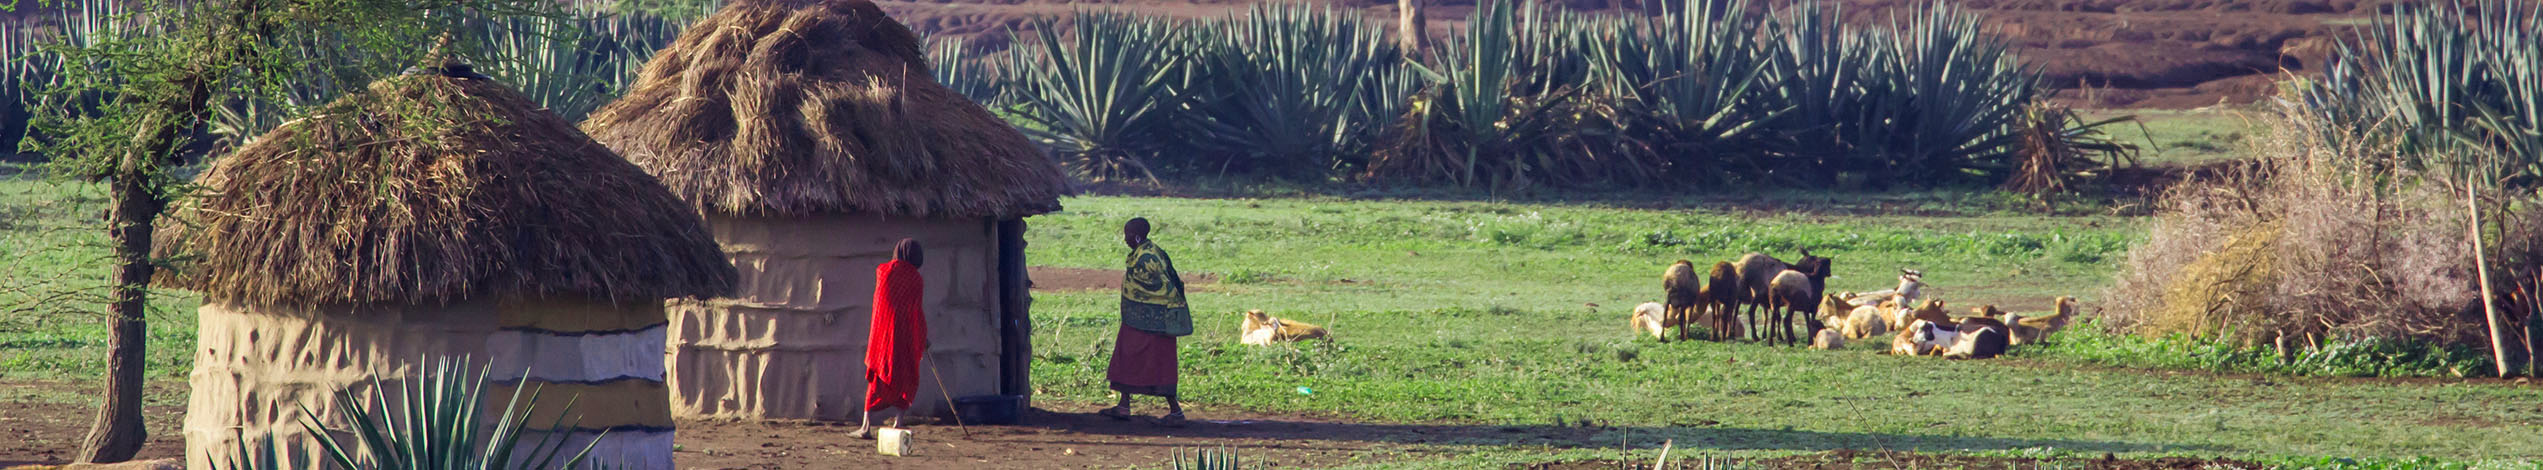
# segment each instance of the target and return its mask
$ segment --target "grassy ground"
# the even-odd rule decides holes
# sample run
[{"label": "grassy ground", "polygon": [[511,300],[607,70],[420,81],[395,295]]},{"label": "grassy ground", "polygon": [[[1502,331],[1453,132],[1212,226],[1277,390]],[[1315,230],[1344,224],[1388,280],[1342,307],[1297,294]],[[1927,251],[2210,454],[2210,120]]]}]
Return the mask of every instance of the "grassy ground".
[{"label": "grassy ground", "polygon": [[[1748,458],[1838,448],[1889,448],[2023,455],[2431,456],[2447,459],[2531,458],[2542,445],[2543,390],[2498,386],[2144,372],[2093,366],[2089,361],[2038,354],[1998,361],[1945,361],[1881,356],[1864,347],[1834,352],[1716,343],[1658,343],[1629,334],[1622,318],[1635,303],[1659,299],[1657,274],[1668,261],[1726,259],[1754,249],[1788,257],[1802,247],[1835,259],[1837,290],[1889,288],[1897,268],[1918,268],[1956,307],[1995,303],[2023,312],[2044,310],[2055,295],[2096,298],[2115,260],[2141,235],[2141,219],[2092,216],[2039,217],[2006,211],[1998,196],[1945,193],[1880,196],[1793,194],[1610,206],[1592,202],[1509,203],[1272,199],[1072,198],[1065,212],[1031,219],[1034,264],[1115,270],[1122,261],[1116,226],[1130,216],[1147,216],[1183,272],[1216,274],[1220,282],[1193,286],[1201,331],[1184,342],[1185,390],[1206,420],[1211,409],[1318,413],[1377,422],[1591,430],[1594,442],[1631,443],[1631,450],[1542,449],[1521,437],[1475,448],[1471,455],[1412,464],[1440,468],[1590,458],[1649,458],[1653,443],[1673,439],[1683,452]],[[18,254],[0,262],[0,280],[103,278],[95,233],[76,229],[100,207],[83,188],[0,181],[0,243]],[[1061,292],[1036,295],[1036,383],[1043,407],[1091,407],[1109,399],[1101,378],[1116,320],[1112,292]],[[102,371],[104,332],[95,315],[0,292],[0,322],[0,378],[84,380]],[[190,359],[193,298],[175,292],[154,314],[152,375],[180,381]],[[1334,340],[1262,349],[1235,345],[1238,311],[1257,309],[1333,328]],[[82,404],[87,398],[69,393],[16,399]],[[154,399],[182,403],[177,389]]]},{"label": "grassy ground", "polygon": [[[90,185],[62,185],[33,181],[27,176],[0,176],[0,246],[7,255],[0,257],[0,378],[84,380],[102,375],[105,368],[107,327],[102,306],[112,265],[104,235],[97,223],[106,207],[102,193]],[[185,291],[154,291],[148,354],[150,376],[181,381],[190,366],[194,336],[193,312],[200,299]],[[183,404],[182,388],[158,389],[150,397],[152,404]],[[92,398],[82,389],[63,396],[84,401]]]},{"label": "grassy ground", "polygon": [[[1637,442],[1671,439],[1694,450],[1759,452],[1865,447],[1977,451],[2062,450],[2129,454],[2420,456],[2481,459],[2533,455],[2543,436],[2507,431],[2543,424],[2537,389],[2141,372],[2038,360],[1946,361],[1887,357],[1863,348],[1824,353],[1744,344],[1660,343],[1630,337],[1622,320],[1632,304],[1657,298],[1657,271],[1675,258],[1722,259],[1752,246],[1780,254],[1803,248],[1837,259],[1836,289],[1884,288],[1897,267],[1918,267],[1956,304],[1998,303],[2036,311],[2053,294],[2092,298],[2137,228],[2127,219],[1979,216],[1944,218],[1788,215],[1752,218],[1702,211],[1658,211],[1480,203],[1200,200],[1084,198],[1069,200],[1069,212],[1033,219],[1035,263],[1103,269],[1120,263],[1115,223],[1132,216],[1149,216],[1182,271],[1217,273],[1231,282],[1197,287],[1193,299],[1203,330],[1186,341],[1186,393],[1198,402],[1266,411],[1336,412],[1381,421],[1447,421],[1499,425],[1596,426]],[[1050,401],[1103,402],[1102,369],[1113,327],[1112,292],[1037,295],[1036,382]],[[1252,348],[1234,345],[1239,311],[1256,308],[1333,328],[1335,340],[1292,347]]]},{"label": "grassy ground", "polygon": [[2188,166],[2237,158],[2236,152],[2242,149],[2243,140],[2259,135],[2263,128],[2259,120],[2263,114],[2247,107],[2220,107],[2191,110],[2094,110],[2082,112],[2087,120],[2099,120],[2122,116],[2136,116],[2140,121],[2136,124],[2114,124],[2103,129],[2123,143],[2135,144],[2141,147],[2140,163],[2150,166],[2163,165],[2177,165]]}]

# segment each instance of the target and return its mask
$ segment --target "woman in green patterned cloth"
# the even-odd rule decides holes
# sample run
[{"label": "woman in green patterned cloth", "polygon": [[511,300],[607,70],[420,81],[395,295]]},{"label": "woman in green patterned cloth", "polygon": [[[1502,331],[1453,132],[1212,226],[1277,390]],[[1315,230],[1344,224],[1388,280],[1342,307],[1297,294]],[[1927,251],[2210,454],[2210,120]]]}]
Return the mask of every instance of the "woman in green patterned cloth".
[{"label": "woman in green patterned cloth", "polygon": [[1191,315],[1185,300],[1183,284],[1166,253],[1148,240],[1149,224],[1145,218],[1133,218],[1124,225],[1124,241],[1132,249],[1126,262],[1121,305],[1122,324],[1115,342],[1116,347],[1107,371],[1112,390],[1120,392],[1120,402],[1114,407],[1103,409],[1098,414],[1117,419],[1130,420],[1129,404],[1133,394],[1164,397],[1171,410],[1159,420],[1169,426],[1182,426],[1184,418],[1176,390],[1178,378],[1177,338],[1193,332]]}]

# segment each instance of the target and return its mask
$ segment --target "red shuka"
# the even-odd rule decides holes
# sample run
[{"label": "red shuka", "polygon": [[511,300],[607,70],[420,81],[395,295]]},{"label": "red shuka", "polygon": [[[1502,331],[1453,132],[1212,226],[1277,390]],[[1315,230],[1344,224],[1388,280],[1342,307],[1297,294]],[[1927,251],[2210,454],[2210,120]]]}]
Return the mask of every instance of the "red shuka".
[{"label": "red shuka", "polygon": [[876,289],[872,306],[871,325],[865,360],[867,387],[865,409],[870,411],[888,408],[908,408],[919,384],[919,362],[927,344],[927,329],[922,308],[923,281],[916,267],[899,260],[891,260],[878,267],[876,273]]}]

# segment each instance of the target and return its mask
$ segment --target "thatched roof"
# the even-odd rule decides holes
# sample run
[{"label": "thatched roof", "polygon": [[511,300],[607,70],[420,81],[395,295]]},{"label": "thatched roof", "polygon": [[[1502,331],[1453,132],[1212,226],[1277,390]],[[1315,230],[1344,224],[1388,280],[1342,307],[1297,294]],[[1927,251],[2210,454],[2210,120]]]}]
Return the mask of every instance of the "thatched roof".
[{"label": "thatched roof", "polygon": [[1064,173],[1025,136],[987,110],[932,80],[918,37],[864,0],[739,0],[693,26],[646,65],[629,95],[595,112],[582,129],[662,180],[672,191],[704,210],[737,215],[791,216],[830,213],[873,213],[927,217],[1019,217],[1058,210],[1058,198],[1068,191]]},{"label": "thatched roof", "polygon": [[364,92],[329,104],[312,116],[285,124],[213,164],[197,181],[203,192],[171,212],[177,222],[162,225],[160,250],[201,258],[160,279],[163,285],[201,291],[213,300],[272,305],[359,304],[427,304],[471,298],[569,295],[630,300],[715,296],[729,292],[737,276],[696,213],[643,172],[518,93],[491,81],[430,73],[381,79]]}]

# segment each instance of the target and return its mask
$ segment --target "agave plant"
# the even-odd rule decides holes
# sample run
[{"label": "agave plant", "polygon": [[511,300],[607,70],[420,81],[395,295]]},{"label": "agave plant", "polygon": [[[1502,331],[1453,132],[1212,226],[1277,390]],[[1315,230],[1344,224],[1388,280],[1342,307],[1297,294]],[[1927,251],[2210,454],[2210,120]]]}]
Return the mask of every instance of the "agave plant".
[{"label": "agave plant", "polygon": [[1881,42],[1892,48],[1885,89],[1878,95],[1887,125],[1868,127],[1866,141],[1886,143],[1887,172],[1875,176],[1916,181],[1944,181],[1975,173],[1992,182],[2012,172],[2012,152],[2024,112],[2038,95],[2039,74],[2011,56],[2011,44],[1984,32],[1981,19],[1947,3],[1935,3],[1899,32],[1896,40]]},{"label": "agave plant", "polygon": [[[351,421],[351,429],[331,429],[314,419],[317,413],[302,406],[302,424],[334,468],[389,470],[459,469],[482,470],[508,469],[531,470],[579,468],[590,462],[591,445],[571,450],[560,434],[546,434],[531,442],[526,433],[540,393],[534,387],[516,388],[493,421],[482,415],[489,391],[486,387],[489,370],[476,370],[463,358],[434,358],[430,373],[408,378],[393,393],[375,378],[366,397],[352,390],[338,390],[335,395],[336,410]],[[225,470],[264,470],[281,468],[275,436],[269,434],[256,440],[242,436],[234,455],[220,457],[218,468]],[[570,428],[574,423],[571,399],[548,429]],[[347,443],[338,433],[351,434],[355,440]]]},{"label": "agave plant", "polygon": [[2024,108],[2039,96],[2038,74],[2012,57],[2010,44],[1985,33],[1978,16],[1941,3],[1917,13],[1905,25],[1889,29],[1844,31],[1841,9],[1835,4],[1806,0],[1795,4],[1766,34],[1782,40],[1770,43],[1767,80],[1776,108],[1788,109],[1774,127],[1793,139],[1795,153],[1767,170],[1786,173],[1790,181],[1832,185],[1843,172],[1861,175],[1877,188],[1905,181],[1932,182],[1975,178],[1993,180],[2011,173],[2014,138]]},{"label": "agave plant", "polygon": [[2398,5],[2393,15],[2378,18],[2338,45],[2337,60],[2327,67],[2322,81],[2299,90],[2304,112],[2316,115],[2322,137],[2333,139],[2371,139],[2400,149],[2398,158],[2390,162],[2358,162],[2369,167],[2396,166],[2410,170],[2443,172],[2440,177],[2472,180],[2484,185],[2524,190],[2543,186],[2543,70],[2543,19],[2536,18],[2537,7],[2529,3],[2486,0],[2473,3]]},{"label": "agave plant", "polygon": [[1427,80],[1427,88],[1413,100],[1392,144],[1379,152],[1370,169],[1373,176],[1501,189],[1523,188],[1540,183],[1576,184],[1586,168],[1576,147],[1565,146],[1566,118],[1582,117],[1568,112],[1579,88],[1531,89],[1528,85],[1554,82],[1526,75],[1529,62],[1518,55],[1525,34],[1547,32],[1535,13],[1522,17],[1515,10],[1534,9],[1533,4],[1515,8],[1506,1],[1481,2],[1468,21],[1467,33],[1438,51],[1438,66],[1414,65]]},{"label": "agave plant", "polygon": [[983,57],[973,55],[967,40],[959,36],[936,41],[929,50],[928,60],[935,80],[977,103],[994,108],[1006,102],[1004,94],[1005,86],[997,68]]},{"label": "agave plant", "polygon": [[1237,470],[1243,468],[1238,450],[1232,448],[1210,449],[1206,448],[1198,449],[1188,452],[1183,449],[1177,448],[1169,460],[1171,470]]},{"label": "agave plant", "polygon": [[132,21],[135,15],[150,13],[129,11],[125,3],[111,0],[80,0],[75,3],[62,3],[51,27],[19,27],[0,32],[0,71],[0,153],[14,153],[20,149],[20,140],[33,132],[34,110],[50,106],[86,106],[104,97],[87,97],[88,103],[38,103],[45,88],[59,84],[59,77],[65,67],[84,67],[89,70],[102,70],[110,64],[84,58],[85,63],[68,63],[56,47],[75,49],[85,48],[129,34],[149,34],[153,31],[134,29],[136,24],[151,25],[156,23]]},{"label": "agave plant", "polygon": [[1759,138],[1762,124],[1782,114],[1780,109],[1763,109],[1763,101],[1752,96],[1764,90],[1761,77],[1769,62],[1752,44],[1760,33],[1747,0],[1695,0],[1682,12],[1670,12],[1646,22],[1614,18],[1586,31],[1607,39],[1586,49],[1595,56],[1590,80],[1601,97],[1619,101],[1631,110],[1627,139],[1647,146],[1676,178],[1718,179],[1735,168],[1725,156],[1769,151],[1769,141]]},{"label": "agave plant", "polygon": [[[567,120],[577,120],[623,94],[650,55],[675,39],[691,20],[671,19],[640,13],[612,13],[594,2],[578,2],[559,12],[531,12],[492,18],[466,18],[469,50],[444,51],[454,59],[473,63],[478,70],[515,89]],[[232,102],[217,109],[210,126],[214,134],[233,145],[262,134],[289,119],[413,64],[397,61],[406,54],[359,50],[341,45],[357,42],[322,34],[286,37],[276,40],[306,56],[337,57],[330,66],[295,72],[299,78],[290,88],[262,94],[275,98]],[[721,2],[707,1],[701,7],[712,9]]]},{"label": "agave plant", "polygon": [[1400,56],[1395,42],[1386,39],[1380,29],[1354,14],[1301,4],[1256,5],[1244,16],[1233,16],[1205,25],[1193,39],[1199,50],[1192,68],[1196,79],[1186,90],[1187,119],[1179,119],[1201,155],[1215,155],[1220,172],[1267,171],[1295,176],[1320,177],[1347,161],[1351,152],[1369,147],[1367,129],[1392,116],[1367,113],[1362,100],[1400,100],[1386,92],[1363,93],[1363,87],[1376,88],[1399,76]]},{"label": "agave plant", "polygon": [[1096,181],[1157,180],[1147,163],[1173,138],[1174,88],[1186,76],[1180,30],[1164,19],[1082,11],[1071,16],[1072,31],[1065,35],[1050,18],[1035,21],[1034,40],[1010,48],[1008,65],[1013,67],[1012,82],[1018,95],[1017,115],[1027,123],[1019,128],[1044,145],[1080,178]]},{"label": "agave plant", "polygon": [[1842,6],[1807,0],[1795,3],[1766,27],[1767,46],[1764,52],[1769,70],[1761,79],[1767,91],[1759,96],[1771,107],[1785,112],[1771,121],[1772,130],[1794,143],[1793,152],[1757,166],[1753,171],[1791,182],[1833,184],[1839,167],[1858,168],[1876,165],[1878,158],[1862,156],[1868,153],[1855,138],[1864,128],[1879,127],[1881,116],[1871,110],[1865,95],[1876,75],[1875,64],[1886,63],[1875,48],[1863,46],[1864,40],[1843,30]]}]

